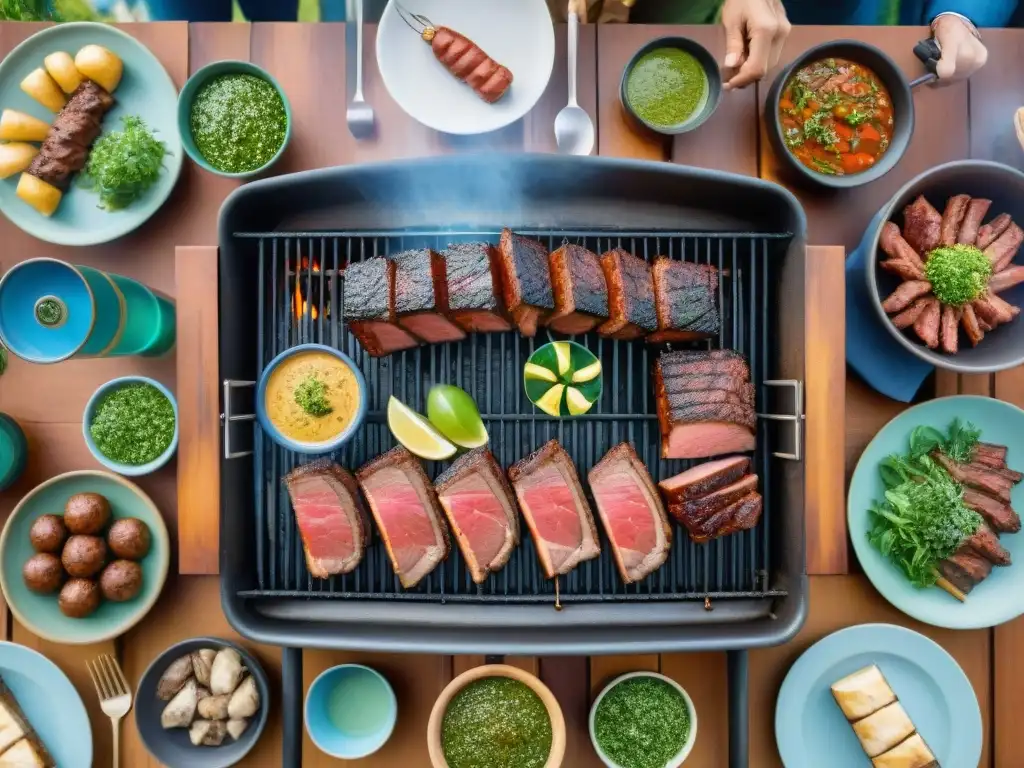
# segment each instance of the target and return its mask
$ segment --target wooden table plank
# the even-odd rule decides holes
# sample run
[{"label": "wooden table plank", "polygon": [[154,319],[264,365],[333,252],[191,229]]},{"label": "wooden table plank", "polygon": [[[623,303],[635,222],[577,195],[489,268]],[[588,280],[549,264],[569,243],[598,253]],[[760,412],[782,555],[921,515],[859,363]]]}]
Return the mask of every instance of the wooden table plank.
[{"label": "wooden table plank", "polygon": [[589,686],[589,658],[577,656],[573,657],[552,656],[540,658],[540,677],[552,692],[561,706],[566,725],[566,751],[563,765],[568,768],[600,768],[601,763],[590,743],[588,726],[589,710],[592,698]]},{"label": "wooden table plank", "polygon": [[698,735],[693,749],[686,763],[694,768],[721,768],[729,764],[728,733],[728,712],[727,655],[723,652],[682,654],[662,654],[660,662],[662,673],[682,685],[689,695],[698,714]]}]

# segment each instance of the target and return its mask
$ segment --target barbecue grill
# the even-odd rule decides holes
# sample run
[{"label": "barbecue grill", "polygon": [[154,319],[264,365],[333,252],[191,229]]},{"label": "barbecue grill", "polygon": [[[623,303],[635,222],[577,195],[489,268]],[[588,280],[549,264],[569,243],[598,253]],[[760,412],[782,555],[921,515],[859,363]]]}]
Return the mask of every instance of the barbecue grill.
[{"label": "barbecue grill", "polygon": [[[793,197],[777,185],[734,175],[639,161],[549,156],[463,156],[319,170],[252,183],[231,194],[220,216],[220,373],[223,380],[222,542],[222,601],[231,625],[252,640],[278,645],[471,654],[590,654],[741,649],[778,644],[794,635],[804,619],[808,594],[804,562],[802,429],[804,362],[804,214]],[[572,457],[582,477],[616,442],[631,441],[657,481],[696,463],[661,459],[651,367],[658,351],[640,342],[605,340],[592,333],[575,338],[596,353],[604,365],[605,392],[590,413],[562,421],[537,412],[522,390],[522,367],[532,352],[548,340],[543,329],[534,340],[511,333],[472,335],[463,341],[416,348],[378,359],[368,357],[342,322],[343,271],[348,263],[417,247],[445,248],[449,243],[497,239],[503,226],[556,247],[569,241],[599,253],[617,246],[649,259],[662,255],[719,267],[722,335],[692,348],[731,347],[747,356],[757,393],[758,424],[755,463],[765,501],[762,519],[755,528],[698,546],[676,525],[669,562],[639,585],[623,585],[605,540],[601,557],[584,563],[556,584],[543,578],[528,535],[503,570],[475,586],[457,550],[415,589],[402,590],[378,537],[355,572],[321,581],[309,575],[282,476],[308,458],[281,449],[264,435],[252,415],[253,385],[266,363],[289,346],[313,341],[337,347],[356,360],[367,380],[369,414],[361,433],[332,457],[353,470],[394,446],[384,415],[390,394],[421,410],[432,383],[456,383],[475,397],[489,432],[491,450],[505,468],[556,436]],[[745,655],[730,653],[730,682],[737,757],[745,737]],[[441,465],[427,462],[427,472],[435,478]]]}]

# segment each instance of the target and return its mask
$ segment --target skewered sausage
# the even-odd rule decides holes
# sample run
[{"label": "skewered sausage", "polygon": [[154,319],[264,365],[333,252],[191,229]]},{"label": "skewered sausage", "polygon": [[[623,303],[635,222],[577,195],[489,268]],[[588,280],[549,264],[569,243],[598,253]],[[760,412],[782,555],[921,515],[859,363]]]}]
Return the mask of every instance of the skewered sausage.
[{"label": "skewered sausage", "polygon": [[29,167],[28,173],[58,189],[65,190],[70,182],[70,177],[85,166],[90,146],[99,134],[103,117],[114,104],[114,98],[100,86],[86,79],[75,91],[57,116],[39,152]]},{"label": "skewered sausage", "polygon": [[479,46],[464,35],[444,26],[440,26],[433,30],[433,36],[429,41],[436,57],[457,78],[468,84],[485,102],[493,103],[501,99],[512,83],[514,77],[508,68],[495,62]]}]

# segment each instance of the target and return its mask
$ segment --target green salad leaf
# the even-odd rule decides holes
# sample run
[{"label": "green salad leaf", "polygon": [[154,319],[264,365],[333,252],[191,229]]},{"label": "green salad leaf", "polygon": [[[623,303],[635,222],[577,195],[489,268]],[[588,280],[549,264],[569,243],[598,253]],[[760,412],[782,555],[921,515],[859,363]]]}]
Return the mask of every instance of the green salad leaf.
[{"label": "green salad leaf", "polygon": [[123,209],[143,195],[158,179],[163,167],[163,159],[167,151],[163,142],[156,139],[143,120],[137,116],[124,116],[122,120],[122,130],[104,133],[94,144],[80,181],[84,187],[96,190],[100,198],[100,207],[109,210]]}]

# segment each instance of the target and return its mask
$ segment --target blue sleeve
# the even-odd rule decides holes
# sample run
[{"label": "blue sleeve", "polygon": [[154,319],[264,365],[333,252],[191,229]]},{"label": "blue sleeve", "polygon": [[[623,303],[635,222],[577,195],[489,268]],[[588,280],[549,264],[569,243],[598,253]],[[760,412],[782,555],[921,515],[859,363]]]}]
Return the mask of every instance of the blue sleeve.
[{"label": "blue sleeve", "polygon": [[926,0],[925,7],[925,18],[922,23],[928,24],[939,14],[945,12],[954,12],[962,14],[968,18],[978,27],[1006,27],[1017,7],[1019,0]]}]

